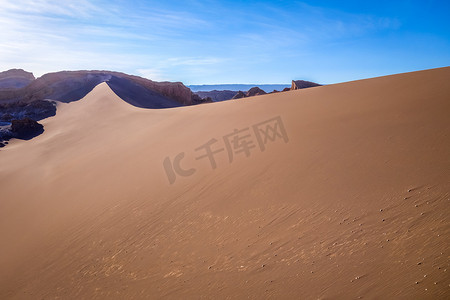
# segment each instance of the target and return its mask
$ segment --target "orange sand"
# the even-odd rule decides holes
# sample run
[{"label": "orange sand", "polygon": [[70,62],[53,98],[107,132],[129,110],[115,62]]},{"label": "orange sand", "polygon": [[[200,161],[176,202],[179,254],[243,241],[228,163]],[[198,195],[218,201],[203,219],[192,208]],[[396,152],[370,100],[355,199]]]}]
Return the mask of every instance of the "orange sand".
[{"label": "orange sand", "polygon": [[[169,298],[334,299],[378,298],[393,299],[446,299],[450,297],[449,239],[450,223],[450,68],[441,68],[237,100],[164,110],[146,110],[133,107],[122,101],[103,82],[80,101],[59,105],[57,115],[42,121],[46,132],[30,141],[14,140],[0,152],[0,299],[42,298],[83,299]],[[251,126],[279,116],[289,141],[278,136],[261,150]],[[230,163],[223,136],[248,127],[247,141],[253,141],[248,158],[244,152],[234,154]],[[179,176],[170,184],[162,162],[167,157],[171,161],[182,151],[181,169],[196,169],[191,176]],[[213,169],[208,158],[197,159],[205,150],[194,151],[212,139],[217,139],[211,149],[225,148],[214,156],[217,168]]]}]

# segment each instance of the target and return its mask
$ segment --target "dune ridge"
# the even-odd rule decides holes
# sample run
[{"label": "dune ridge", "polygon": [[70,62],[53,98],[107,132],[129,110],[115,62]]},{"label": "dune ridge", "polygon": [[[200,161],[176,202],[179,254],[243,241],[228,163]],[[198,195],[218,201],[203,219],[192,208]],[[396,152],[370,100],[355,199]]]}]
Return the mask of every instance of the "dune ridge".
[{"label": "dune ridge", "polygon": [[[349,298],[419,298],[444,299],[450,296],[448,269],[449,248],[450,156],[449,85],[450,67],[299,90],[203,105],[155,110],[144,110],[125,103],[103,82],[80,101],[59,104],[57,116],[43,120],[45,133],[29,141],[13,140],[0,154],[0,238],[3,244],[0,259],[0,298],[170,298],[282,298],[286,299]],[[227,151],[227,137],[232,141],[236,129],[252,143],[247,151]],[[180,166],[184,170],[195,169],[194,173],[183,176],[175,171],[176,179],[170,181],[164,161],[172,163],[180,153],[184,153]],[[257,128],[269,120],[280,122],[264,132],[279,134],[265,140],[264,148],[258,143]],[[215,168],[201,147],[209,144],[214,151]]]}]

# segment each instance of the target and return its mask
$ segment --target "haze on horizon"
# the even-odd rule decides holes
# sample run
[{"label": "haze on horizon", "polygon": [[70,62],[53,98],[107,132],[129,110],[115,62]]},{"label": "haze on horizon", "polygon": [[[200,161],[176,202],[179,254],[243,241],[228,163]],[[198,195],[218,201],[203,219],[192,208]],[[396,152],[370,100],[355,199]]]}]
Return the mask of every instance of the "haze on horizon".
[{"label": "haze on horizon", "polygon": [[22,68],[39,76],[52,71],[90,69],[121,71],[155,80],[181,81],[186,84],[247,83],[288,83],[292,79],[303,79],[327,84],[397,73],[447,66],[450,60],[450,22],[448,16],[450,5],[447,1],[320,1],[248,1],[178,1],[68,0],[63,2],[52,0],[0,0],[0,71],[15,68]]}]

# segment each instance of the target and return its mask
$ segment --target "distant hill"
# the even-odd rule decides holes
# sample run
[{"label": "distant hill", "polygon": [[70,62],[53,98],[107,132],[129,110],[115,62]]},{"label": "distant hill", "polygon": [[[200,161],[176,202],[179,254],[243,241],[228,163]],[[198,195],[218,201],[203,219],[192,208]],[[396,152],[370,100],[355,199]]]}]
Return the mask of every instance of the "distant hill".
[{"label": "distant hill", "polygon": [[237,91],[247,91],[254,87],[258,87],[268,93],[276,90],[280,91],[286,88],[290,88],[292,84],[218,84],[214,85],[187,85],[193,92],[204,91],[211,91],[215,90],[220,91],[224,90]]},{"label": "distant hill", "polygon": [[26,86],[32,82],[35,78],[33,74],[29,72],[27,72],[21,69],[11,69],[11,70],[0,72],[0,91],[5,90],[13,90],[22,88]]},{"label": "distant hill", "polygon": [[[233,99],[237,99],[270,93],[276,92],[285,91],[308,88],[310,87],[321,86],[320,84],[308,81],[300,80],[293,80],[291,86],[270,84],[271,85],[256,85],[254,86],[242,84],[225,85],[195,85],[187,86],[196,94],[202,98],[211,98],[212,101],[215,102]],[[219,90],[219,88],[236,88],[236,90]],[[215,88],[212,90],[207,90],[211,88]]]},{"label": "distant hill", "polygon": [[312,87],[320,86],[322,85],[314,82],[301,80],[294,80],[292,81],[291,90],[293,90],[302,89]]},{"label": "distant hill", "polygon": [[[117,72],[107,71],[64,71],[46,74],[36,79],[31,74],[22,70],[10,70],[0,74],[4,74],[5,80],[8,79],[7,89],[0,90],[0,103],[9,103],[16,102],[29,103],[38,100],[55,100],[63,102],[69,102],[78,100],[82,98],[96,86],[105,81],[117,95],[125,101],[135,106],[145,108],[166,108],[203,103],[201,98],[180,82],[157,82],[140,77]],[[19,81],[28,74],[29,82],[25,84],[25,80]]]},{"label": "distant hill", "polygon": [[194,92],[202,98],[205,98],[210,97],[213,102],[223,101],[232,99],[238,92],[239,91],[223,90],[214,90],[210,91],[202,91]]}]

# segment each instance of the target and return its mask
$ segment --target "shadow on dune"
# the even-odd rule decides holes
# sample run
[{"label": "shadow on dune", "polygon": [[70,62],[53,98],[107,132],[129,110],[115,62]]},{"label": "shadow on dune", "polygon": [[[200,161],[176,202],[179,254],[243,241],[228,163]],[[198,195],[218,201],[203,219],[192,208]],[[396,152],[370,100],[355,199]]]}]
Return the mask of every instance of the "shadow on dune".
[{"label": "shadow on dune", "polygon": [[130,104],[137,107],[144,108],[156,109],[161,108],[169,108],[182,106],[181,104],[174,100],[168,98],[152,90],[146,88],[130,80],[123,78],[112,76],[106,83],[121,99]]}]

